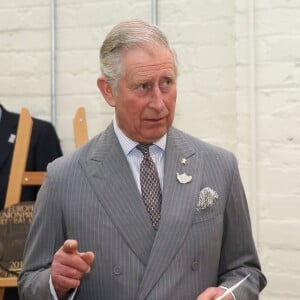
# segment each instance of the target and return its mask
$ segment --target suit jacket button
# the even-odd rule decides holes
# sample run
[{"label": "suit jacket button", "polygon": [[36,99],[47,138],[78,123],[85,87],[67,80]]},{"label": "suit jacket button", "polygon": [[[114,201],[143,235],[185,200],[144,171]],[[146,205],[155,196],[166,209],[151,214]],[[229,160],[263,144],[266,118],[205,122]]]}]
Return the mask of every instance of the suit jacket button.
[{"label": "suit jacket button", "polygon": [[113,275],[121,275],[122,271],[121,273],[121,266],[119,265],[115,265],[113,268]]},{"label": "suit jacket button", "polygon": [[199,262],[197,261],[193,261],[191,265],[191,269],[194,271],[198,270],[199,266]]}]

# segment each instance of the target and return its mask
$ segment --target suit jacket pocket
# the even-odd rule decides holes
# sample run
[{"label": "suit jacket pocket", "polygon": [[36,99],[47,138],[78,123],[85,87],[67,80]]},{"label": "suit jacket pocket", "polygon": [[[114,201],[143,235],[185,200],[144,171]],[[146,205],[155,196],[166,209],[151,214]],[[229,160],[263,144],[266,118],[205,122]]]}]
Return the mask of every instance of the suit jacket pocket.
[{"label": "suit jacket pocket", "polygon": [[207,207],[207,208],[202,210],[198,210],[195,208],[194,218],[193,220],[193,224],[197,223],[211,220],[216,219],[218,219],[222,217],[222,211],[221,206],[219,203],[215,203],[212,207]]}]

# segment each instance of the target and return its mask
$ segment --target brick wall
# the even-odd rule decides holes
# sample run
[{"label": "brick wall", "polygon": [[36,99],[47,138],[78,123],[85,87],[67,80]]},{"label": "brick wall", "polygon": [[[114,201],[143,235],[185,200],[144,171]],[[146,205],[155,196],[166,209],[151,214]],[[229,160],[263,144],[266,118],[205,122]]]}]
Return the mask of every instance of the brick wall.
[{"label": "brick wall", "polygon": [[[257,0],[254,13],[254,34],[255,52],[254,59],[255,99],[256,109],[255,118],[256,132],[251,125],[251,92],[249,84],[249,22],[248,7],[251,0],[234,0],[190,1],[158,0],[158,23],[168,35],[178,54],[180,64],[179,91],[175,125],[196,136],[234,151],[238,158],[249,202],[255,236],[263,267],[269,281],[268,286],[261,296],[262,300],[296,300],[299,293],[300,255],[300,175],[299,167],[300,153],[300,0]],[[151,1],[91,0],[57,0],[56,31],[57,48],[56,57],[57,107],[56,126],[65,153],[74,150],[72,120],[77,107],[82,106],[86,107],[90,136],[95,135],[111,121],[113,111],[106,104],[97,90],[96,79],[99,74],[98,49],[105,35],[116,22],[130,18],[139,18],[151,22]],[[48,0],[12,0],[0,2],[0,101],[9,110],[17,111],[23,106],[28,107],[33,116],[51,120],[51,107],[50,4]],[[256,160],[254,165],[252,158],[254,149]]]}]

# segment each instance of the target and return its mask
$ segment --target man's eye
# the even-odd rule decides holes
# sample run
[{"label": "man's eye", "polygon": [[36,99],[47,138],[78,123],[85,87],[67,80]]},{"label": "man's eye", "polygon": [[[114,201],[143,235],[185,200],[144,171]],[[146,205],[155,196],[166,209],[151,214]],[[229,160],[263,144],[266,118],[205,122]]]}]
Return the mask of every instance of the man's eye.
[{"label": "man's eye", "polygon": [[161,87],[166,87],[170,86],[173,82],[173,80],[169,78],[164,79],[161,83]]},{"label": "man's eye", "polygon": [[143,91],[150,89],[150,87],[151,87],[149,83],[143,83],[139,85],[138,86],[139,91],[140,90],[145,90]]}]

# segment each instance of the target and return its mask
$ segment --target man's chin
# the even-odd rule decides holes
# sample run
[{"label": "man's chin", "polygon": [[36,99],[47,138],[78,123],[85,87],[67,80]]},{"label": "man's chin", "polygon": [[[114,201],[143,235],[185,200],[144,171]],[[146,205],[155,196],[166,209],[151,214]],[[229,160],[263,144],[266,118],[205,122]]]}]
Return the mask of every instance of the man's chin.
[{"label": "man's chin", "polygon": [[160,131],[160,132],[157,131],[152,134],[150,134],[146,136],[146,134],[143,138],[143,142],[141,143],[150,144],[156,142],[158,140],[163,137],[166,132],[165,129],[164,131]]}]

